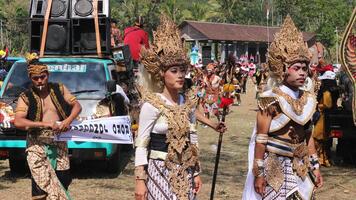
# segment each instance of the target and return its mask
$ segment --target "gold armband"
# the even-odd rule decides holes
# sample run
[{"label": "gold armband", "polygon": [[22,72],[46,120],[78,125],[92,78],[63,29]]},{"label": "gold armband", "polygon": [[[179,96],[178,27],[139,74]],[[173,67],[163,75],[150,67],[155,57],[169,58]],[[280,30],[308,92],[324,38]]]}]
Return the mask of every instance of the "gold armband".
[{"label": "gold armband", "polygon": [[134,171],[135,179],[138,180],[147,180],[147,174],[145,169],[141,167],[136,167]]},{"label": "gold armband", "polygon": [[15,111],[15,113],[20,112],[27,112],[27,108],[23,107],[17,107]]},{"label": "gold armband", "polygon": [[267,144],[268,139],[268,135],[266,134],[257,134],[256,136],[256,140],[255,138],[256,143],[263,144]]},{"label": "gold armband", "polygon": [[70,98],[69,101],[71,103],[72,103],[78,99],[74,96]]}]

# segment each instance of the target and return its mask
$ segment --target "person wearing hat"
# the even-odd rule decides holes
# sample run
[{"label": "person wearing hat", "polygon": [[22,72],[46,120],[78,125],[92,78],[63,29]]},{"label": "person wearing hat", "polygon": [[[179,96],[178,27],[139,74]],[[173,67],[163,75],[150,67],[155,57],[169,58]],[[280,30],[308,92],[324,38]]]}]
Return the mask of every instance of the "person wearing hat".
[{"label": "person wearing hat", "polygon": [[336,109],[337,105],[337,100],[339,93],[338,94],[337,84],[335,78],[336,74],[332,71],[325,71],[322,75],[317,78],[321,81],[321,85],[318,93],[317,100],[318,101],[317,110],[315,115],[316,119],[314,119],[315,123],[313,134],[314,142],[315,140],[315,145],[318,155],[320,164],[327,167],[331,166],[330,162],[328,158],[329,151],[330,145],[328,145],[328,141],[329,137],[325,130],[325,113],[333,109]]},{"label": "person wearing hat", "polygon": [[31,172],[32,190],[32,199],[44,199],[69,200],[70,197],[67,191],[71,181],[67,142],[60,142],[54,141],[54,135],[68,131],[73,120],[78,116],[81,111],[81,106],[76,99],[63,84],[48,82],[49,74],[48,67],[44,64],[39,62],[36,53],[26,55],[28,63],[28,75],[32,83],[31,88],[20,94],[15,112],[14,126],[19,129],[27,131],[27,148],[26,146],[27,162]]},{"label": "person wearing hat", "polygon": [[268,52],[268,69],[270,78],[269,85],[270,89],[260,94],[257,103],[258,107],[256,124],[250,142],[248,160],[248,172],[242,200],[272,200],[299,199],[308,200],[313,199],[315,187],[322,187],[323,181],[319,168],[318,157],[315,150],[313,137],[311,137],[312,131],[312,126],[311,119],[316,106],[316,99],[314,94],[300,89],[305,83],[305,80],[308,74],[310,58],[309,52],[304,42],[302,34],[296,27],[289,15],[288,15],[284,21],[280,31],[275,34],[274,40],[269,47]]},{"label": "person wearing hat", "polygon": [[148,33],[144,30],[143,29],[143,23],[144,25],[143,19],[140,15],[139,17],[137,17],[135,21],[134,26],[128,27],[124,30],[124,44],[129,46],[132,59],[134,63],[134,67],[138,68],[138,64],[140,60],[140,52],[143,46],[147,49],[149,48],[149,42]]}]

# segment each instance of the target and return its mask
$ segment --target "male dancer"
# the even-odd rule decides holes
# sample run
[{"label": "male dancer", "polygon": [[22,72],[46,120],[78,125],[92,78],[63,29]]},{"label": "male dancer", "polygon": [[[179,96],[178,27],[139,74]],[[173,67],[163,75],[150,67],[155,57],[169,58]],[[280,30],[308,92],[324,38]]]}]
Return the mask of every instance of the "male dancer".
[{"label": "male dancer", "polygon": [[316,106],[315,94],[298,89],[304,85],[308,73],[310,58],[308,50],[304,43],[302,35],[295,26],[291,18],[288,15],[279,33],[276,34],[275,39],[269,48],[268,53],[268,65],[271,82],[271,89],[262,93],[258,100],[258,104],[259,110],[257,114],[257,121],[255,130],[250,142],[249,153],[249,169],[243,196],[244,200],[264,199],[269,200],[302,199],[304,200],[313,198],[314,187],[322,187],[323,181],[319,169],[319,165],[314,143],[313,137],[311,137],[312,124],[310,121]]},{"label": "male dancer", "polygon": [[203,80],[204,82],[206,94],[205,97],[205,112],[208,118],[210,117],[210,113],[213,113],[218,119],[219,121],[219,114],[218,107],[219,109],[218,103],[220,90],[221,82],[221,78],[217,75],[214,73],[215,67],[213,63],[211,63],[206,66],[206,69],[207,73]]},{"label": "male dancer", "polygon": [[81,106],[74,96],[68,90],[63,84],[53,83],[48,83],[49,74],[47,66],[37,61],[36,55],[32,54],[29,57],[28,75],[32,82],[32,87],[20,95],[17,105],[14,124],[17,128],[28,132],[27,137],[27,148],[26,148],[28,164],[32,175],[32,199],[66,200],[70,199],[69,194],[67,191],[71,180],[67,144],[66,142],[57,142],[53,141],[54,135],[69,130],[71,122],[78,116],[81,111]]}]

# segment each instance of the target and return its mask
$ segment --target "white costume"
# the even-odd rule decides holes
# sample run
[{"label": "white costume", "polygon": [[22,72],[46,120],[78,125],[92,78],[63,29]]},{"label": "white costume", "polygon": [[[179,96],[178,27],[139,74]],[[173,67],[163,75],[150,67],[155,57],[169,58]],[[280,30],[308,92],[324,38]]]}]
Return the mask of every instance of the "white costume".
[{"label": "white costume", "polygon": [[[316,107],[316,99],[314,93],[302,90],[294,91],[282,84],[288,67],[296,63],[304,63],[308,65],[310,61],[310,56],[307,48],[304,43],[302,35],[295,26],[291,18],[288,15],[281,28],[280,32],[276,33],[275,38],[268,50],[268,66],[270,78],[269,83],[269,89],[261,94],[258,100],[258,106],[261,112],[271,118],[270,124],[265,124],[270,126],[267,132],[257,132],[264,130],[256,126],[252,135],[249,147],[249,168],[243,195],[243,200],[257,200],[261,199],[268,200],[308,200],[313,198],[314,184],[312,171],[319,168],[319,164],[316,154],[310,154],[308,146],[308,139],[311,135],[312,126],[311,119]],[[263,178],[267,182],[263,192],[263,197],[256,192],[254,185],[256,177]],[[264,154],[261,158],[255,158],[255,153],[256,143],[258,143],[259,147],[264,148]],[[257,124],[263,124],[262,120]],[[262,156],[259,152],[258,157]]]}]

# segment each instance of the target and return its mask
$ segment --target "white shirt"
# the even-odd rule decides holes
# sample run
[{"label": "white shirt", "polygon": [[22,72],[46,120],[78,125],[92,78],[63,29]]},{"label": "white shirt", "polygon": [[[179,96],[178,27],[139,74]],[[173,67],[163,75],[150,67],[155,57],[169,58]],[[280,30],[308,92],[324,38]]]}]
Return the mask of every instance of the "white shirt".
[{"label": "white shirt", "polygon": [[[166,134],[168,130],[168,124],[165,117],[162,115],[160,115],[160,111],[148,102],[145,102],[142,106],[140,113],[139,120],[139,124],[137,140],[141,140],[141,141],[149,139],[151,133],[158,134]],[[148,152],[147,147],[136,147],[135,156],[135,166],[148,165]],[[168,105],[173,105],[173,103],[169,101],[166,97],[161,94],[156,94],[159,95],[164,102]],[[192,115],[190,116],[191,124],[195,118],[194,111],[192,111]]]},{"label": "white shirt", "polygon": [[128,104],[130,103],[130,101],[123,89],[120,85],[116,84],[116,91],[112,93],[114,94],[118,94],[117,93],[121,94],[124,98],[124,102]]}]

